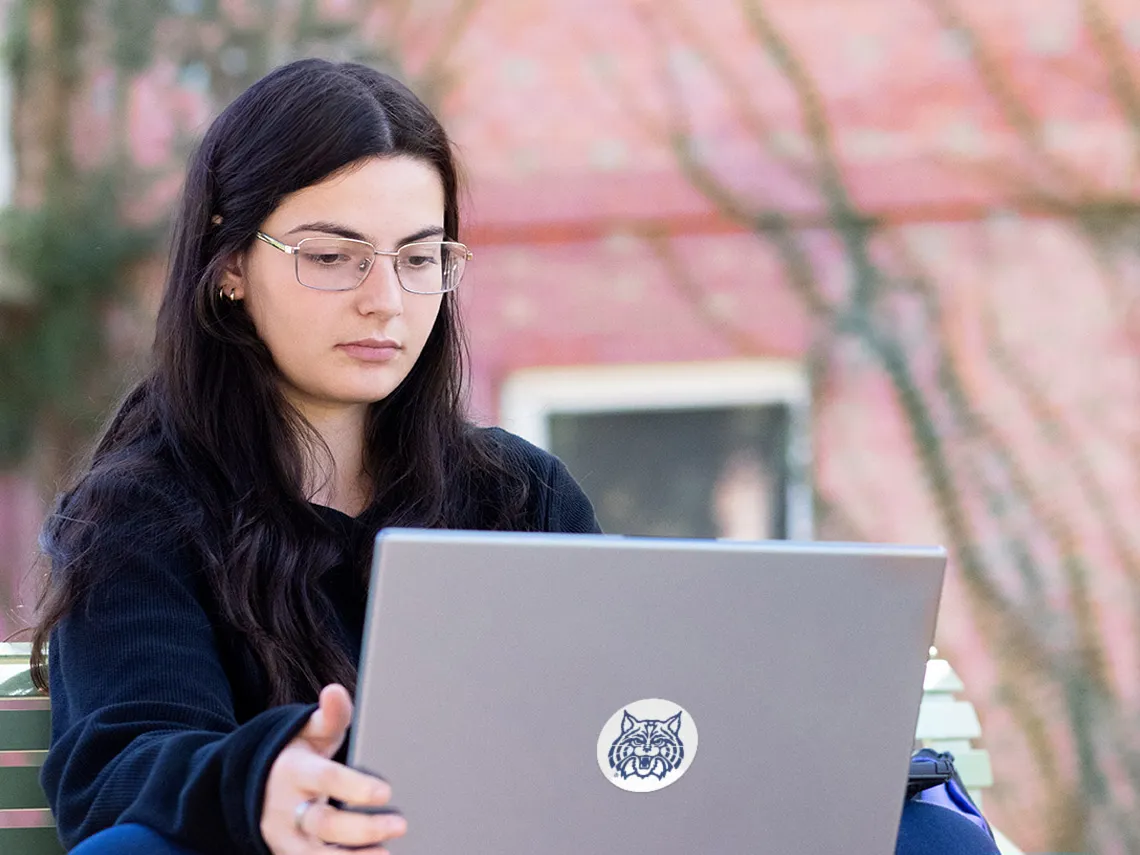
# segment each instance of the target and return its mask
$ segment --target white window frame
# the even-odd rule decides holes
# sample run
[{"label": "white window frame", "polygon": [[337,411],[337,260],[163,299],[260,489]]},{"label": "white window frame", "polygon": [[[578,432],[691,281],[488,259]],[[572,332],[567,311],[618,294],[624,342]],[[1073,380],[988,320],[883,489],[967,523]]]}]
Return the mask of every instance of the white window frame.
[{"label": "white window frame", "polygon": [[597,413],[686,409],[709,409],[782,404],[789,408],[788,483],[786,497],[787,536],[791,541],[813,539],[813,506],[809,475],[811,467],[810,414],[810,384],[801,364],[788,360],[733,360],[713,362],[661,363],[560,367],[534,367],[518,370],[507,377],[501,389],[500,417],[503,427],[542,448],[550,449],[550,417],[556,414]]}]

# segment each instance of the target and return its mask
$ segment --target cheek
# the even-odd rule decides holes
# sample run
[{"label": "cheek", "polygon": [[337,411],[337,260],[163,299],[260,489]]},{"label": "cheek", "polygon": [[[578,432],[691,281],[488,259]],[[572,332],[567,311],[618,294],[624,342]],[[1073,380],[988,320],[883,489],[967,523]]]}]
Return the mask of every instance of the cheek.
[{"label": "cheek", "polygon": [[[327,324],[329,309],[317,300],[308,299],[308,293],[292,295],[292,299],[272,299],[278,295],[253,295],[249,301],[248,310],[258,335],[270,350],[275,362],[282,366],[304,359],[306,355],[321,339],[321,332]],[[313,292],[316,297],[327,296]],[[271,299],[258,299],[264,296]]]},{"label": "cheek", "polygon": [[443,311],[442,306],[443,296],[431,298],[417,298],[405,305],[405,318],[410,339],[414,340],[419,351],[426,342]]}]

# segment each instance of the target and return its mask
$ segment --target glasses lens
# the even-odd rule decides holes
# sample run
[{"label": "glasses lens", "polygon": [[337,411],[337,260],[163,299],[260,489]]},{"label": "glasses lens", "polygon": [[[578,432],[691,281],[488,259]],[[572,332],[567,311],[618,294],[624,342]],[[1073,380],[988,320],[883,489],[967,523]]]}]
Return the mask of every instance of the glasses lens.
[{"label": "glasses lens", "polygon": [[428,294],[448,292],[458,287],[466,265],[468,254],[466,246],[452,242],[425,242],[406,245],[400,248],[397,260],[397,269],[402,286],[407,290],[415,293]]},{"label": "glasses lens", "polygon": [[375,259],[374,251],[371,245],[354,240],[317,238],[301,240],[296,255],[297,277],[299,282],[309,288],[333,291],[350,290],[356,288],[367,274]]}]

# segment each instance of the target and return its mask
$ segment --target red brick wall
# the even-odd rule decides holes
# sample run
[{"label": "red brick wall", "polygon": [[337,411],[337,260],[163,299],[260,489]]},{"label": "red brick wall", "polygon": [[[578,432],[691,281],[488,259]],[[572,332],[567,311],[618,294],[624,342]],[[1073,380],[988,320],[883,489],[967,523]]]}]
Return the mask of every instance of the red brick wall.
[{"label": "red brick wall", "polygon": [[[770,248],[733,230],[679,174],[658,123],[663,112],[659,55],[675,69],[692,112],[692,127],[715,169],[753,202],[811,217],[823,211],[819,188],[798,171],[812,162],[800,109],[788,86],[748,35],[734,0],[678,3],[688,21],[661,12],[668,4],[641,4],[661,26],[657,44],[632,4],[519,2],[491,2],[461,47],[462,84],[448,101],[449,119],[474,177],[472,241],[478,256],[466,296],[474,346],[477,410],[494,414],[500,381],[514,370],[534,365],[720,359],[742,354],[802,357],[815,328],[786,286]],[[1047,508],[1061,520],[1094,569],[1092,588],[1115,684],[1126,704],[1138,699],[1135,617],[1128,578],[1107,526],[1082,487],[1072,442],[1125,524],[1140,510],[1140,480],[1132,451],[1138,436],[1136,350],[1121,316],[1140,282],[1136,267],[1105,273],[1071,230],[1055,225],[1023,197],[1040,171],[982,82],[962,36],[941,27],[923,2],[819,1],[765,4],[822,91],[846,184],[860,206],[901,224],[900,237],[935,279],[944,315],[941,329],[981,413],[1015,452]],[[1138,197],[1137,140],[1124,130],[1119,109],[1107,95],[1103,53],[1071,2],[971,2],[959,4],[1023,105],[1038,119],[1044,144],[1072,175],[1066,192]],[[838,358],[813,425],[816,482],[861,536],[888,541],[943,541],[945,537],[892,391],[864,355],[849,351]],[[1027,851],[1047,846],[1040,793],[1012,782],[1028,755],[1007,709],[997,701],[1003,686],[992,655],[979,634],[957,563],[952,560],[937,641],[959,669],[981,714],[999,782],[987,806]],[[1019,355],[1049,405],[1065,415],[1068,439],[1050,442],[993,357],[995,340]],[[767,149],[758,145],[735,101],[699,61],[700,47],[713,45],[744,85],[750,107],[768,123]],[[1105,2],[1139,81],[1140,8]],[[814,262],[828,288],[841,289],[850,271],[831,241],[818,239]],[[681,288],[653,249],[662,234],[688,266],[698,293]],[[984,551],[997,551],[1002,532],[976,494],[969,505]],[[954,467],[969,471],[969,443],[952,435]],[[1060,579],[1045,579],[1055,608],[1069,609]],[[1061,740],[1062,775],[1075,776],[1073,755]],[[1020,592],[1014,570],[997,585],[1015,598]],[[1016,208],[1027,218],[993,217],[995,210]]]}]

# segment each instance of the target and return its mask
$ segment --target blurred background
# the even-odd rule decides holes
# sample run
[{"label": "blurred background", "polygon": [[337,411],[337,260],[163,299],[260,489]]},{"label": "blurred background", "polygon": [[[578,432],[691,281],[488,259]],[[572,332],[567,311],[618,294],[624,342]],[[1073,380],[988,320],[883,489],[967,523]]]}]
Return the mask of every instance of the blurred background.
[{"label": "blurred background", "polygon": [[1140,6],[1133,0],[208,0],[0,0],[0,638],[30,622],[39,578],[35,540],[46,509],[117,398],[144,369],[163,272],[164,239],[188,152],[219,108],[274,65],[304,55],[361,60],[398,74],[438,110],[458,146],[470,179],[463,236],[477,256],[463,290],[473,354],[472,410],[477,421],[501,423],[561,455],[591,495],[607,530],[636,534],[944,542],[953,554],[936,640],[979,711],[997,779],[986,810],[1026,852],[1140,852],[1140,180]]}]

